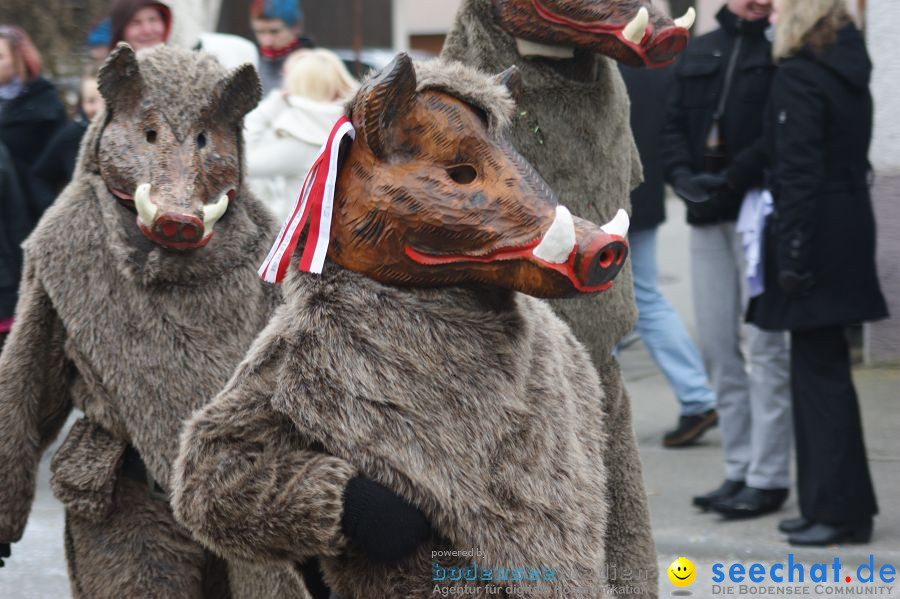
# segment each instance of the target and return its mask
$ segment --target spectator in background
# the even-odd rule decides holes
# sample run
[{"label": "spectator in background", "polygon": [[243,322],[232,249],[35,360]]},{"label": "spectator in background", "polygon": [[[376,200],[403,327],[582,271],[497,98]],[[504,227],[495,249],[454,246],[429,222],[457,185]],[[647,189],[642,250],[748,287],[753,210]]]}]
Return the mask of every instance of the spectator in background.
[{"label": "spectator in background", "polygon": [[729,0],[716,15],[721,28],[693,39],[676,62],[662,145],[665,174],[677,194],[687,201],[694,305],[701,350],[713,382],[725,457],[725,481],[712,492],[694,497],[694,504],[732,518],[753,517],[778,510],[788,495],[791,442],[791,405],[787,339],[784,333],[763,332],[751,325],[745,327],[748,355],[746,359],[741,347],[741,329],[748,293],[744,282],[745,258],[735,222],[745,193],[763,183],[764,154],[758,151],[763,128],[764,113],[773,71],[770,42],[765,37],[772,0]]},{"label": "spectator in background", "polygon": [[867,158],[872,133],[873,107],[869,84],[872,66],[861,34],[848,16],[845,0],[776,0],[772,22],[776,24],[774,57],[781,60],[772,85],[766,139],[771,159],[771,181],[775,210],[766,223],[764,292],[750,304],[749,319],[763,329],[791,332],[791,364],[800,518],[784,521],[779,525],[791,544],[822,546],[845,542],[869,542],[877,503],[867,460],[857,395],[852,380],[849,348],[844,329],[845,325],[884,318],[889,314],[878,281],[875,259],[876,225],[868,189],[870,168]]},{"label": "spectator in background", "polygon": [[99,22],[90,32],[86,41],[86,46],[90,57],[93,62],[98,63],[102,62],[107,56],[109,52],[112,32],[111,31],[111,22],[108,16]]},{"label": "spectator in background", "polygon": [[324,49],[299,50],[289,57],[285,70],[284,89],[271,92],[263,100],[245,119],[248,181],[252,190],[270,207],[279,219],[286,220],[307,173],[337,119],[344,114],[344,102],[356,89],[358,83],[349,73],[341,60],[332,52]]},{"label": "spectator in background", "polygon": [[314,44],[311,39],[303,35],[303,12],[298,0],[253,0],[250,11],[252,29],[259,45],[260,53],[259,71],[264,94],[281,87],[284,74],[283,69],[287,57],[297,49],[313,48]]},{"label": "spectator in background", "polygon": [[5,145],[0,141],[0,351],[12,326],[23,259],[21,245],[33,226],[29,213],[26,198],[19,184],[17,175],[10,155]]},{"label": "spectator in background", "polygon": [[28,203],[30,228],[35,224],[45,208],[53,201],[56,196],[31,174],[31,167],[50,139],[66,122],[66,112],[54,85],[41,76],[41,58],[27,34],[18,27],[0,25],[0,140],[6,147],[15,171],[18,182]]},{"label": "spectator in background", "polygon": [[676,428],[664,434],[663,445],[667,447],[681,447],[693,443],[707,430],[716,424],[715,395],[709,385],[702,358],[676,311],[659,289],[656,257],[657,229],[665,219],[665,195],[662,161],[660,153],[661,130],[664,122],[665,99],[672,77],[671,69],[638,69],[619,66],[631,100],[631,125],[643,165],[644,182],[631,193],[632,213],[628,239],[633,272],[635,298],[639,314],[636,329],[651,356],[670,384],[680,404],[680,415]]},{"label": "spectator in background", "polygon": [[46,183],[57,195],[68,184],[73,174],[81,140],[91,120],[104,106],[103,98],[99,92],[96,73],[92,72],[82,77],[79,88],[77,112],[74,119],[59,130],[49,143],[33,167],[33,174]]},{"label": "spectator in background", "polygon": [[167,5],[157,1],[149,0],[113,0],[110,10],[111,32],[109,50],[113,49],[121,41],[126,41],[135,51],[145,48],[149,48],[166,42],[170,33],[172,22],[171,10]]}]

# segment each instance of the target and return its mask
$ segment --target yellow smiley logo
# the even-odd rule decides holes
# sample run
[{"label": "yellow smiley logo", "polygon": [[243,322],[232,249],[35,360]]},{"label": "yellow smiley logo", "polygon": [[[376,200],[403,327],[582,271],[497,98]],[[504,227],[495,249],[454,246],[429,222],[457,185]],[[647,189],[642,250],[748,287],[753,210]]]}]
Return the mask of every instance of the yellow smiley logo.
[{"label": "yellow smiley logo", "polygon": [[685,587],[690,585],[696,577],[696,569],[693,563],[684,557],[680,557],[671,564],[668,569],[668,577],[673,584],[680,587]]}]

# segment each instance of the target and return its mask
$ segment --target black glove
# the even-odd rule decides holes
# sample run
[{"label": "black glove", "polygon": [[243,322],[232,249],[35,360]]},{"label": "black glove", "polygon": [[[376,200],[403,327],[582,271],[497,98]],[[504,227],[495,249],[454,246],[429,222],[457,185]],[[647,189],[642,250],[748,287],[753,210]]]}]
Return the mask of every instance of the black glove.
[{"label": "black glove", "polygon": [[718,193],[727,187],[727,180],[724,174],[708,173],[695,174],[683,167],[672,174],[672,187],[677,195],[690,204],[700,204],[710,202]]},{"label": "black glove", "polygon": [[9,558],[11,555],[11,543],[0,543],[0,567],[3,567],[5,565],[2,558]]},{"label": "black glove", "polygon": [[431,528],[424,514],[385,486],[362,476],[356,476],[348,482],[343,495],[343,510],[341,525],[343,533],[363,550],[370,560],[385,563],[396,563],[413,552],[431,536]]},{"label": "black glove", "polygon": [[779,285],[789,298],[802,298],[810,294],[815,285],[815,280],[812,274],[808,272],[799,273],[792,270],[780,270],[778,274],[778,279]]}]

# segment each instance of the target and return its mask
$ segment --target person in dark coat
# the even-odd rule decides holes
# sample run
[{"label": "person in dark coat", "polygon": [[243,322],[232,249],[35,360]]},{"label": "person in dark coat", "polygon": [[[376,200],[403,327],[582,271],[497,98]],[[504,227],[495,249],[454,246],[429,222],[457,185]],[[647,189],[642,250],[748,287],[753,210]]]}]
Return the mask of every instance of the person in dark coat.
[{"label": "person in dark coat", "polygon": [[713,383],[725,460],[725,479],[719,487],[692,500],[698,508],[713,510],[728,518],[754,518],[781,508],[790,487],[791,413],[787,334],[762,331],[752,325],[742,328],[749,288],[744,283],[745,259],[735,223],[745,194],[763,184],[765,157],[761,142],[765,108],[774,67],[766,33],[771,0],[729,0],[716,15],[721,28],[693,39],[675,64],[662,141],[662,155],[666,179],[687,203],[687,221],[691,225],[690,244],[692,291],[699,345]]},{"label": "person in dark coat", "polygon": [[41,76],[41,58],[27,34],[18,27],[0,25],[0,142],[5,144],[13,163],[19,183],[28,201],[30,219],[34,224],[54,198],[54,194],[31,174],[31,167],[50,139],[67,120],[65,109],[54,85]]},{"label": "person in dark coat", "polygon": [[17,294],[22,267],[22,255],[21,244],[33,226],[29,214],[25,197],[21,189],[11,157],[5,145],[0,141],[0,349],[2,349],[7,335],[12,326],[14,309],[17,301]]},{"label": "person in dark coat", "polygon": [[666,377],[680,405],[680,414],[675,428],[663,436],[664,447],[680,447],[692,444],[717,422],[715,395],[710,386],[701,356],[675,309],[660,290],[656,263],[657,229],[665,220],[665,193],[663,167],[660,151],[660,138],[663,124],[666,92],[672,80],[671,69],[638,69],[619,65],[631,102],[631,125],[643,166],[644,182],[631,193],[632,211],[629,233],[629,244],[638,317],[636,330],[654,361]]},{"label": "person in dark coat", "polygon": [[103,100],[98,88],[96,75],[92,73],[82,77],[79,88],[78,111],[74,119],[68,123],[56,133],[35,163],[33,170],[34,175],[44,181],[58,195],[73,176],[81,140],[91,120],[103,108]]},{"label": "person in dark coat", "polygon": [[877,279],[875,218],[868,191],[870,168],[867,158],[872,130],[873,106],[868,86],[872,67],[861,34],[848,16],[843,0],[778,0],[775,57],[781,59],[773,84],[766,139],[772,162],[771,176],[775,210],[767,222],[764,271],[765,291],[751,303],[748,319],[766,330],[791,330],[791,380],[793,393],[800,517],[782,522],[780,529],[789,533],[788,542],[798,545],[827,545],[845,541],[868,542],[877,505],[866,456],[857,397],[851,376],[851,361],[844,325],[884,318],[889,313]]}]

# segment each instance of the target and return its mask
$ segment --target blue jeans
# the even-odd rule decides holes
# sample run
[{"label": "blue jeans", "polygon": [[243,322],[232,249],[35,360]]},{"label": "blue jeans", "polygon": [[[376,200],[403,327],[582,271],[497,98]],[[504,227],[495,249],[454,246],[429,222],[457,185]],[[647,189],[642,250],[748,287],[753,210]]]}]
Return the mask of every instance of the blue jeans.
[{"label": "blue jeans", "polygon": [[675,310],[659,289],[656,259],[656,243],[657,229],[652,229],[631,232],[628,238],[632,263],[635,297],[639,315],[636,327],[637,331],[655,363],[667,379],[681,405],[681,414],[685,416],[697,415],[715,407],[715,395],[709,384],[701,355]]}]

